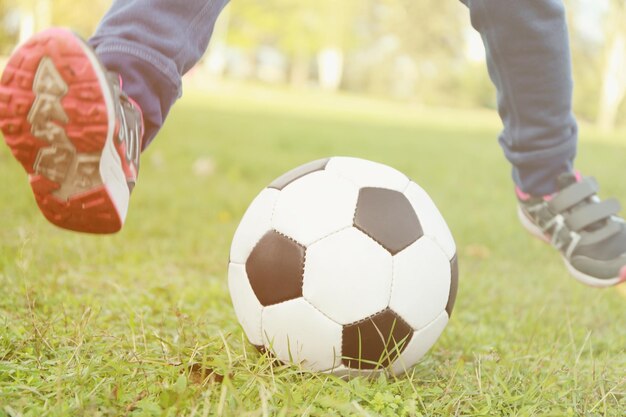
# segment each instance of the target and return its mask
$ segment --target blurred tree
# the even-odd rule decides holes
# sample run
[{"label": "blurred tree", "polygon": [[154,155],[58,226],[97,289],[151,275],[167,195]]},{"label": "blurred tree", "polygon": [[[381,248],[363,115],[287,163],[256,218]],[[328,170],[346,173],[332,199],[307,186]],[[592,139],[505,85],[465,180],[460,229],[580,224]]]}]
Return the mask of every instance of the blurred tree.
[{"label": "blurred tree", "polygon": [[464,31],[464,20],[468,19],[467,12],[463,6],[455,2],[442,2],[438,0],[385,0],[384,3],[390,5],[387,22],[387,29],[397,33],[401,41],[401,47],[414,56],[428,61],[449,63],[463,57]]},{"label": "blurred tree", "polygon": [[618,115],[618,111],[626,96],[626,0],[611,0],[610,7],[605,27],[606,31],[606,47],[604,67],[602,77],[602,87],[600,100],[598,108],[598,125],[605,130],[610,130],[615,126]]},{"label": "blurred tree", "polygon": [[51,20],[51,0],[25,0],[20,3],[18,8],[20,25],[19,36],[19,41],[22,42],[31,36],[36,32],[50,26]]},{"label": "blurred tree", "polygon": [[22,0],[18,2],[7,0],[0,0],[0,18],[3,22],[0,31],[0,51],[5,54],[9,52],[19,40],[24,40],[34,33],[52,25],[70,27],[82,36],[87,37],[92,34],[100,20],[113,0],[94,0],[86,1],[64,0]]},{"label": "blurred tree", "polygon": [[233,45],[252,50],[262,45],[273,45],[287,55],[290,63],[290,78],[293,83],[300,84],[306,82],[309,76],[311,62],[320,51],[327,47],[333,47],[343,51],[350,46],[352,36],[351,23],[359,7],[359,0],[343,0],[339,2],[331,0],[320,0],[313,2],[306,0],[239,0],[232,3],[229,40]]},{"label": "blurred tree", "polygon": [[2,23],[0,26],[0,55],[6,55],[12,50],[18,39],[20,22],[18,9],[13,1],[9,0],[0,0],[0,20]]},{"label": "blurred tree", "polygon": [[452,83],[452,78],[463,76],[459,72],[467,63],[464,59],[464,35],[469,19],[463,6],[458,2],[443,2],[439,0],[368,0],[369,9],[367,14],[361,18],[360,31],[362,52],[358,58],[360,65],[366,69],[366,74],[355,75],[361,79],[353,87],[363,88],[376,94],[388,94],[391,90],[394,96],[406,99],[415,97],[424,102],[433,101],[438,102],[445,94],[453,96],[452,91],[446,91]]},{"label": "blurred tree", "polygon": [[596,121],[597,115],[597,106],[600,96],[598,86],[601,82],[603,41],[599,37],[590,37],[581,26],[584,19],[581,19],[585,13],[589,14],[589,4],[582,0],[565,0],[568,11],[568,23],[570,31],[570,40],[575,84],[574,93],[574,108],[578,118],[590,122]]},{"label": "blurred tree", "polygon": [[112,0],[53,0],[51,10],[51,21],[52,25],[69,27],[82,36],[86,38],[93,34],[98,24],[112,3]]},{"label": "blurred tree", "polygon": [[[465,45],[469,23],[468,11],[457,1],[423,0],[270,0],[235,0],[230,3],[230,13],[223,33],[217,28],[213,40],[213,50],[219,59],[212,64],[225,66],[227,54],[227,44],[245,51],[251,61],[263,46],[273,47],[286,57],[289,81],[295,85],[305,85],[315,75],[332,87],[340,85],[346,89],[432,104],[479,106],[494,106],[493,91],[482,63],[466,61]],[[576,27],[575,20],[599,5],[590,0],[564,0],[570,7],[573,61],[576,82],[575,110],[583,119],[596,120],[605,128],[626,119],[626,0],[604,0],[612,4],[602,27],[603,36],[592,36]],[[7,55],[17,42],[21,30],[24,36],[50,25],[70,27],[86,38],[91,35],[113,0],[0,0],[0,54]]]}]

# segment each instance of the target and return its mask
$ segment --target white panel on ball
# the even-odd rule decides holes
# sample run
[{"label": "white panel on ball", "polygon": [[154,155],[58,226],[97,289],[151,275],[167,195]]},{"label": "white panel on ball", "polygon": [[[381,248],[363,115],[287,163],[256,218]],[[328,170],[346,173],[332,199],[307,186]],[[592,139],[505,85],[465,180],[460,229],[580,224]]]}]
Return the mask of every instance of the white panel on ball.
[{"label": "white panel on ball", "polygon": [[439,246],[429,236],[424,236],[395,256],[393,262],[393,281],[390,305],[391,309],[402,317],[413,329],[418,330],[424,327],[431,322],[445,309],[449,296],[451,277],[450,263],[446,255]]},{"label": "white panel on ball", "polygon": [[307,249],[304,271],[303,296],[311,303],[339,324],[348,324],[361,320],[382,310],[387,307],[391,288],[392,270],[392,258],[390,253],[369,237],[355,228],[349,228],[318,241]]},{"label": "white panel on ball", "polygon": [[456,248],[454,240],[450,231],[443,217],[430,197],[420,186],[412,181],[404,193],[414,208],[420,221],[424,234],[432,237],[439,244],[446,254],[448,259],[452,259],[456,252]]},{"label": "white panel on ball", "polygon": [[335,172],[341,176],[348,179],[360,187],[374,187],[390,189],[403,192],[410,180],[402,173],[386,165],[358,158],[344,157],[332,157],[328,163],[325,169],[330,172]]},{"label": "white panel on ball", "polygon": [[409,343],[399,357],[392,364],[390,368],[391,372],[395,375],[399,375],[406,372],[422,358],[437,340],[443,331],[447,324],[449,319],[447,314],[444,310],[434,321],[424,328],[414,333]]},{"label": "white panel on ball", "polygon": [[351,183],[335,174],[322,171],[317,171],[300,178],[286,186],[280,193],[275,207],[272,225],[279,232],[306,246],[319,239],[332,233],[352,225],[359,190]]},{"label": "white panel on ball", "polygon": [[279,190],[266,188],[255,198],[244,215],[235,233],[231,247],[230,258],[231,262],[240,264],[244,264],[254,247],[258,242],[271,228],[271,220],[275,204],[279,194]]},{"label": "white panel on ball", "polygon": [[341,361],[341,347],[342,327],[331,320],[302,298],[299,298],[264,308],[262,318],[264,342],[281,361],[288,363],[301,364],[304,368],[316,371],[326,371],[338,365]]},{"label": "white panel on ball", "polygon": [[245,266],[231,263],[229,266],[228,277],[228,285],[236,315],[248,338],[251,343],[258,346],[263,345],[262,330],[261,320],[263,307],[257,299],[251,286],[245,270]]}]

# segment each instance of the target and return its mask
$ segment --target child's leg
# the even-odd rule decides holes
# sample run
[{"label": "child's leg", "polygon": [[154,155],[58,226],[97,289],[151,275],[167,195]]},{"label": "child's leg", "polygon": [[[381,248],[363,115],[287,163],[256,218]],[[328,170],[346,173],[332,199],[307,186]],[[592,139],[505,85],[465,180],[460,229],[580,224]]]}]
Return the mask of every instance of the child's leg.
[{"label": "child's leg", "polygon": [[150,143],[162,125],[172,105],[182,93],[181,78],[200,58],[206,50],[216,19],[228,0],[188,0],[182,1],[160,0],[116,0],[101,22],[95,34],[89,41],[106,68],[120,74],[124,82],[124,91],[138,102],[143,111],[146,132],[143,142],[144,148]]},{"label": "child's leg", "polygon": [[563,0],[520,1],[516,0],[464,0],[470,9],[472,23],[482,36],[487,54],[489,72],[498,92],[498,107],[504,126],[500,141],[506,156],[513,165],[513,177],[516,184],[527,194],[544,195],[557,191],[556,179],[560,173],[571,172],[577,144],[577,126],[572,111],[572,75],[568,33]]},{"label": "child's leg", "polygon": [[139,165],[139,153],[157,133],[173,103],[181,95],[181,76],[193,66],[205,50],[216,19],[227,0],[188,0],[177,2],[166,0],[119,0],[114,3],[91,42],[96,51],[71,32],[63,29],[49,29],[34,36],[14,51],[3,73],[0,88],[0,126],[7,144],[28,175],[35,198],[42,212],[49,221],[63,228],[90,233],[111,233],[119,230],[125,221],[131,191],[136,181]]},{"label": "child's leg", "polygon": [[589,285],[604,287],[626,281],[626,225],[617,215],[621,208],[616,200],[600,201],[596,194],[598,186],[595,180],[573,175],[573,165],[577,142],[577,126],[572,111],[572,75],[569,44],[563,0],[462,0],[469,6],[473,26],[481,33],[487,54],[489,72],[498,92],[498,107],[504,126],[500,141],[506,155],[513,166],[513,178],[517,186],[520,221],[530,232],[550,243],[561,252],[569,272],[578,280]]}]

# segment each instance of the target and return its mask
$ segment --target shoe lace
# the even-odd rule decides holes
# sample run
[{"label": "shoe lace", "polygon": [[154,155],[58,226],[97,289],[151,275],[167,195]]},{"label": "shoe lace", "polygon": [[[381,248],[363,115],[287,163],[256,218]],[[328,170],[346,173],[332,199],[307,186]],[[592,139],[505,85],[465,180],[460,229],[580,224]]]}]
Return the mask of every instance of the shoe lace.
[{"label": "shoe lace", "polygon": [[133,104],[125,93],[120,94],[120,104],[121,108],[120,115],[120,124],[119,139],[126,142],[126,156],[127,160],[133,163],[138,167],[141,148],[140,141],[141,143],[141,124],[136,121],[133,123],[129,123],[127,113],[136,107]]},{"label": "shoe lace", "polygon": [[143,116],[141,113],[141,109],[138,104],[127,95],[122,88],[123,84],[121,76],[113,72],[109,72],[108,77],[113,88],[113,92],[119,103],[118,114],[120,123],[118,135],[118,140],[125,143],[125,157],[127,161],[134,164],[138,170],[141,150],[141,143],[143,135]]},{"label": "shoe lace", "polygon": [[[549,236],[551,245],[560,250],[571,241],[573,242],[574,238],[570,233],[567,233],[565,222],[563,216],[559,214],[552,216],[548,221],[541,221],[542,217],[542,213],[548,211],[547,206],[547,202],[542,202],[533,206],[527,207],[525,210],[529,213],[539,226],[544,235]],[[564,237],[563,231],[567,234]],[[568,239],[566,236],[570,237],[572,239]]]}]

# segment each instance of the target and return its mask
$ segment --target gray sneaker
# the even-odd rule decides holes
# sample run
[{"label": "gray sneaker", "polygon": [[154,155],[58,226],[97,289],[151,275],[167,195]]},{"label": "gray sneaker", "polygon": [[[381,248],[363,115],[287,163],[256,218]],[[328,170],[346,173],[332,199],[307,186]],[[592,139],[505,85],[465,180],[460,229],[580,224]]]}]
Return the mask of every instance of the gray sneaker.
[{"label": "gray sneaker", "polygon": [[619,202],[614,199],[602,201],[597,197],[598,185],[594,178],[577,176],[566,172],[558,178],[559,191],[553,195],[542,197],[530,196],[517,189],[518,205],[518,214],[522,225],[533,235],[549,243],[561,252],[567,268],[572,276],[587,285],[598,287],[609,287],[626,281],[626,225],[623,219],[617,216],[621,208]]}]

